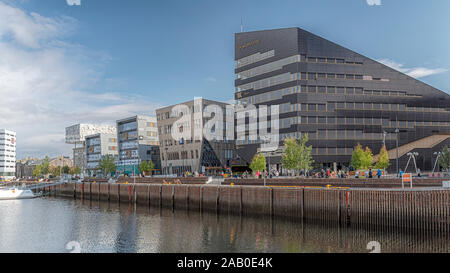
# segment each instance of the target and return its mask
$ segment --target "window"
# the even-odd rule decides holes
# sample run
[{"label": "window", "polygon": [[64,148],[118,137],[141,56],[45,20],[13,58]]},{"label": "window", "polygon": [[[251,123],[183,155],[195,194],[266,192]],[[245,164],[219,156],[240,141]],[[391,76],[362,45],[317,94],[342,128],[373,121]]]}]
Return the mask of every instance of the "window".
[{"label": "window", "polygon": [[340,94],[344,94],[345,92],[345,88],[343,87],[338,87],[337,89],[337,93]]},{"label": "window", "polygon": [[329,86],[328,88],[327,86],[327,93],[331,94],[335,94],[336,90],[337,89],[333,86]]}]

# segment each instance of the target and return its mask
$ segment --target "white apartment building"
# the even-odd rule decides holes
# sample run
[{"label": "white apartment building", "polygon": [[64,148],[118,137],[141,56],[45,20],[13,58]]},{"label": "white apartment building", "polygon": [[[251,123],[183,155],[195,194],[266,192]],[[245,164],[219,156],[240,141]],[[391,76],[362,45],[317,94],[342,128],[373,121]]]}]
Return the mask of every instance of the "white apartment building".
[{"label": "white apartment building", "polygon": [[16,165],[16,134],[15,132],[3,129],[0,129],[0,179],[10,179],[15,177]]}]

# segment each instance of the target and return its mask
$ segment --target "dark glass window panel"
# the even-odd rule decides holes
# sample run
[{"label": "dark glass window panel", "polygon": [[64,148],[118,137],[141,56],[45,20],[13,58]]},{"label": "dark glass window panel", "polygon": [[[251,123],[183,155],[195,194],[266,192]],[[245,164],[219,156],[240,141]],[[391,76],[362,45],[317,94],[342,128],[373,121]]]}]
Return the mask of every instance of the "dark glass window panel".
[{"label": "dark glass window panel", "polygon": [[372,118],[365,118],[364,121],[365,125],[371,125],[372,123]]},{"label": "dark glass window panel", "polygon": [[316,62],[316,58],[314,57],[308,57],[308,62],[314,62],[315,63]]},{"label": "dark glass window panel", "polygon": [[318,123],[321,124],[326,124],[326,117],[319,117],[318,119]]},{"label": "dark glass window panel", "polygon": [[344,139],[346,138],[346,134],[345,130],[338,130],[337,133],[337,139]]},{"label": "dark glass window panel", "polygon": [[336,74],[336,77],[339,79],[344,79],[345,77],[345,75],[343,74]]},{"label": "dark glass window panel", "polygon": [[328,138],[331,139],[335,139],[337,138],[337,134],[336,130],[328,130]]},{"label": "dark glass window panel", "polygon": [[382,104],[382,109],[385,110],[389,110],[389,104]]},{"label": "dark glass window panel", "polygon": [[364,109],[368,110],[372,110],[372,103],[364,103]]},{"label": "dark glass window panel", "polygon": [[314,117],[310,116],[309,118],[308,116],[308,123],[311,124],[316,124],[316,117]]},{"label": "dark glass window panel", "polygon": [[311,111],[316,111],[316,104],[308,104],[308,110]]},{"label": "dark glass window panel", "polygon": [[346,148],[337,148],[337,154],[340,155],[344,155],[346,152]]},{"label": "dark glass window panel", "polygon": [[316,93],[316,86],[308,86],[308,92],[311,93]]},{"label": "dark glass window panel", "polygon": [[337,108],[340,109],[344,109],[345,107],[345,103],[343,102],[338,102],[337,104]]},{"label": "dark glass window panel", "polygon": [[328,73],[327,76],[327,78],[332,79],[334,79],[336,76],[336,74]]},{"label": "dark glass window panel", "polygon": [[355,79],[358,80],[362,80],[363,78],[363,76],[361,75],[355,75]]},{"label": "dark glass window panel", "polygon": [[318,73],[318,78],[326,78],[326,74],[324,73]]},{"label": "dark glass window panel", "polygon": [[382,119],[382,124],[384,127],[388,127],[389,125],[389,119]]},{"label": "dark glass window panel", "polygon": [[319,146],[318,150],[318,154],[321,155],[326,155],[327,153],[327,148],[320,148]]},{"label": "dark glass window panel", "polygon": [[336,107],[336,104],[333,102],[327,104],[328,111],[334,111]]},{"label": "dark glass window panel", "polygon": [[335,94],[336,92],[335,87],[334,86],[331,86],[327,87],[327,92],[330,94]]},{"label": "dark glass window panel", "polygon": [[318,104],[318,111],[326,111],[326,104]]},{"label": "dark glass window panel", "polygon": [[336,60],[333,58],[327,58],[327,62],[330,63],[335,63]]},{"label": "dark glass window panel", "polygon": [[319,139],[326,139],[326,130],[320,130],[319,129],[318,134]]},{"label": "dark glass window panel", "polygon": [[399,121],[399,127],[404,128],[406,127],[406,121]]},{"label": "dark glass window panel", "polygon": [[363,89],[361,88],[355,88],[355,93],[358,94],[363,94]]},{"label": "dark glass window panel", "polygon": [[301,61],[304,62],[306,61],[306,55],[302,54],[301,57]]},{"label": "dark glass window panel", "polygon": [[363,132],[361,131],[355,131],[355,139],[362,139],[363,137]]},{"label": "dark glass window panel", "polygon": [[346,120],[346,124],[354,124],[354,118],[352,117],[347,117]]},{"label": "dark glass window panel", "polygon": [[335,124],[336,122],[336,118],[334,117],[328,117],[328,124]]},{"label": "dark glass window panel", "polygon": [[381,125],[381,118],[373,118],[373,124],[376,125]]},{"label": "dark glass window panel", "polygon": [[339,125],[346,124],[345,121],[345,117],[338,117],[337,120],[337,122]]},{"label": "dark glass window panel", "polygon": [[399,110],[401,111],[405,111],[406,109],[406,105],[402,104],[399,105]]},{"label": "dark glass window panel", "polygon": [[306,72],[302,72],[301,74],[301,78],[302,80],[306,80],[307,78],[307,73]]},{"label": "dark glass window panel", "polygon": [[315,80],[316,78],[316,73],[308,73],[308,80]]},{"label": "dark glass window panel", "polygon": [[375,103],[373,105],[373,109],[379,110],[380,108],[381,110],[381,104]]},{"label": "dark glass window panel", "polygon": [[354,79],[354,75],[352,74],[346,74],[346,79],[352,79],[353,80]]},{"label": "dark glass window panel", "polygon": [[355,103],[351,102],[347,102],[346,105],[346,109],[355,109]]},{"label": "dark glass window panel", "polygon": [[345,63],[345,60],[343,59],[336,59],[336,62],[339,63]]},{"label": "dark glass window panel", "polygon": [[350,94],[350,95],[354,94],[354,88],[352,87],[347,87],[346,90],[346,94]]},{"label": "dark glass window panel", "polygon": [[398,92],[398,95],[401,96],[406,96],[406,92]]},{"label": "dark glass window panel", "polygon": [[363,103],[355,103],[355,109],[363,109]]},{"label": "dark glass window panel", "polygon": [[301,85],[301,92],[303,93],[307,92],[307,87],[303,85],[302,87]]},{"label": "dark glass window panel", "polygon": [[364,90],[364,95],[372,95],[372,90]]},{"label": "dark glass window panel", "polygon": [[390,92],[388,91],[381,91],[382,95],[385,96],[389,96],[390,94]]},{"label": "dark glass window panel", "polygon": [[308,118],[304,116],[302,116],[301,119],[301,123],[304,124],[308,124]]},{"label": "dark glass window panel", "polygon": [[340,94],[344,94],[345,92],[345,88],[343,87],[338,87],[337,89],[337,93]]},{"label": "dark glass window panel", "polygon": [[326,58],[318,58],[318,62],[321,63],[325,63],[326,62]]},{"label": "dark glass window panel", "polygon": [[324,86],[319,86],[318,89],[318,93],[326,93],[326,87]]},{"label": "dark glass window panel", "polygon": [[363,125],[363,118],[356,118],[355,121],[356,125]]},{"label": "dark glass window panel", "polygon": [[392,96],[398,96],[398,92],[394,91],[391,91],[390,94]]}]

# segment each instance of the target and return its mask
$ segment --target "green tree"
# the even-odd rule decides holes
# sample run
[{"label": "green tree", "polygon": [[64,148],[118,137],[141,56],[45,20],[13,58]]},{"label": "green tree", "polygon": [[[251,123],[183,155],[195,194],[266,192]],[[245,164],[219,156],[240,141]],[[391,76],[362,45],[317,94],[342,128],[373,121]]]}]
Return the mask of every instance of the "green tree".
[{"label": "green tree", "polygon": [[145,175],[150,173],[151,174],[154,168],[154,164],[151,160],[149,161],[143,161],[139,164],[138,169],[138,171],[143,174],[144,177]]},{"label": "green tree", "polygon": [[446,146],[441,150],[441,154],[439,158],[439,163],[442,168],[443,169],[449,171],[450,171],[450,151],[448,147]]},{"label": "green tree", "polygon": [[81,169],[77,166],[76,167],[72,167],[69,172],[70,175],[74,175],[79,174],[81,173]]},{"label": "green tree", "polygon": [[361,163],[362,165],[362,169],[367,169],[372,166],[373,160],[373,155],[371,149],[368,147],[366,147],[364,152],[363,155]]},{"label": "green tree", "polygon": [[306,144],[308,141],[308,136],[309,135],[305,134],[298,140],[291,138],[289,138],[284,141],[284,150],[282,158],[282,162],[283,168],[290,170],[299,170],[297,171],[307,170],[311,169],[314,161],[313,161],[311,153],[312,149],[312,146],[307,146]]},{"label": "green tree", "polygon": [[102,158],[99,162],[99,167],[97,168],[102,171],[103,175],[105,175],[113,173],[116,171],[116,166],[114,162],[114,157],[110,155],[106,155],[106,156]]},{"label": "green tree", "polygon": [[50,166],[49,174],[50,173],[53,177],[57,177],[61,175],[60,174],[62,173],[62,168],[59,166],[53,167],[55,166]]},{"label": "green tree", "polygon": [[46,156],[41,165],[41,173],[42,175],[46,175],[50,173],[50,160],[48,156]]},{"label": "green tree", "polygon": [[359,143],[358,144],[354,149],[351,160],[351,166],[355,169],[365,169],[369,168],[372,164],[373,160],[373,155],[371,150],[367,146],[364,151]]},{"label": "green tree", "polygon": [[351,166],[356,170],[357,169],[361,169],[362,167],[362,161],[364,156],[364,152],[361,145],[358,143],[354,150],[352,154],[351,162]]},{"label": "green tree", "polygon": [[379,154],[378,161],[375,166],[378,169],[382,169],[384,170],[388,168],[390,164],[389,159],[388,153],[385,145],[383,145],[381,149]]},{"label": "green tree", "polygon": [[65,174],[69,174],[70,170],[70,167],[66,165],[65,165],[62,170],[63,173]]},{"label": "green tree", "polygon": [[252,169],[252,172],[255,173],[259,171],[260,172],[266,169],[266,160],[263,154],[261,153],[255,155],[250,165],[250,169]]},{"label": "green tree", "polygon": [[38,164],[37,166],[36,164],[36,166],[32,173],[33,177],[40,177],[42,174],[42,166]]}]

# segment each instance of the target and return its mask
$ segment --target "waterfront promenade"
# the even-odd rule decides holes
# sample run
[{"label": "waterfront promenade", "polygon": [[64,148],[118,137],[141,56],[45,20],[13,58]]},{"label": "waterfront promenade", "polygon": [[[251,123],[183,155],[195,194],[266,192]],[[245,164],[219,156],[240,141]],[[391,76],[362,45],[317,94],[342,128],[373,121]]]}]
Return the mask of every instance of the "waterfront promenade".
[{"label": "waterfront promenade", "polygon": [[[298,180],[295,185],[286,186],[271,180],[266,181],[268,186],[242,185],[236,185],[237,181],[227,180],[224,185],[207,185],[200,181],[196,182],[192,179],[180,179],[182,184],[162,184],[156,180],[132,184],[120,183],[115,184],[95,182],[71,183],[47,187],[44,190],[56,196],[62,196],[85,200],[95,200],[130,204],[141,206],[167,208],[173,210],[181,210],[252,216],[273,218],[277,217],[334,222],[344,226],[383,226],[410,229],[433,230],[448,232],[450,227],[450,190],[442,187],[442,181],[435,180],[421,181],[417,180],[412,189],[408,188],[402,189],[400,180],[384,181],[385,185],[391,184],[389,188],[381,187],[358,187],[355,183],[366,183],[362,181],[342,181],[341,185],[336,182],[327,181],[328,185],[319,184],[325,181],[314,181],[315,185],[299,185],[314,182]],[[255,183],[251,179],[246,183]]]}]

